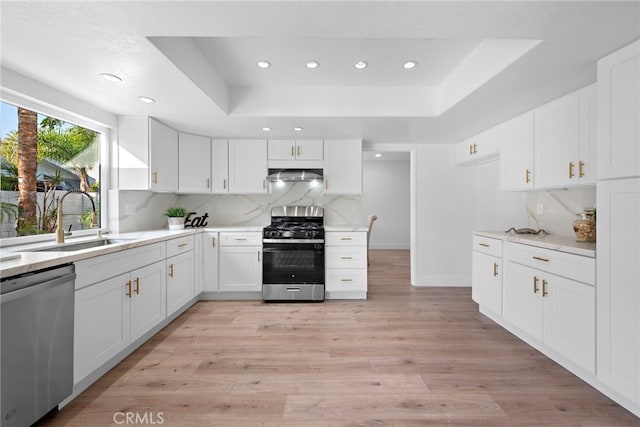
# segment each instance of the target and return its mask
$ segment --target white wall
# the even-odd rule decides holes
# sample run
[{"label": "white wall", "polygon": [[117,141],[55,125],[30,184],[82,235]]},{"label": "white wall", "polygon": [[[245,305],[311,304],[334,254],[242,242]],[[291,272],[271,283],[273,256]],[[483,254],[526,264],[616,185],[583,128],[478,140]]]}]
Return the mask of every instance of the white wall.
[{"label": "white wall", "polygon": [[[366,225],[368,214],[376,214],[379,218],[374,224],[370,238],[370,249],[409,249],[410,245],[410,171],[409,152],[403,154],[404,159],[395,160],[365,159],[363,163],[363,191],[361,199],[362,205],[362,223]],[[383,158],[389,155],[394,153],[383,153]]]},{"label": "white wall", "polygon": [[527,224],[526,203],[526,193],[508,193],[499,191],[499,163],[494,161],[483,165],[469,166],[455,166],[455,146],[446,144],[417,145],[416,154],[416,213],[414,267],[413,282],[414,286],[469,286],[471,282],[471,262],[472,232],[479,229],[502,230],[514,224]]}]

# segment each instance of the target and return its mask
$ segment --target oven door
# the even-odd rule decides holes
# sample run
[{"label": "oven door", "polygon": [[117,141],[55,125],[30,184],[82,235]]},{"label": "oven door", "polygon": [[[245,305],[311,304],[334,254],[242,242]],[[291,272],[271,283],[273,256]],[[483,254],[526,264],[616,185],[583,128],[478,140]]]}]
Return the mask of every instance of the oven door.
[{"label": "oven door", "polygon": [[263,245],[263,284],[324,284],[325,273],[324,252],[324,243],[310,242],[302,243],[298,241],[284,240],[284,242],[276,242],[264,240]]}]

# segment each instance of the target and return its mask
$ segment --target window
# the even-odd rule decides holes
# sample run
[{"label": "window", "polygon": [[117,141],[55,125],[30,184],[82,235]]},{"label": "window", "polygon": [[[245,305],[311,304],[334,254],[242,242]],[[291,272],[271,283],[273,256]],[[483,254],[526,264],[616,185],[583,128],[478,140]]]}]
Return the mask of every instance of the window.
[{"label": "window", "polygon": [[5,238],[51,233],[55,232],[57,213],[62,205],[64,229],[68,231],[100,227],[100,184],[101,180],[100,155],[101,133],[45,114],[1,102],[0,127],[1,192],[0,221],[0,237]]}]

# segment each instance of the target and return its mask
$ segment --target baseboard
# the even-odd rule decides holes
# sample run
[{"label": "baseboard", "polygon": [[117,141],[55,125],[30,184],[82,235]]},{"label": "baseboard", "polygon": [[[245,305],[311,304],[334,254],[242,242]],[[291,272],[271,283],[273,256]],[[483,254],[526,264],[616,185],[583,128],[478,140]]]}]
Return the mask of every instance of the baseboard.
[{"label": "baseboard", "polygon": [[410,250],[410,244],[408,243],[375,243],[377,244],[372,243],[369,245],[369,249],[374,250]]},{"label": "baseboard", "polygon": [[412,281],[412,286],[417,287],[471,287],[470,279],[468,277],[442,276],[419,276]]}]

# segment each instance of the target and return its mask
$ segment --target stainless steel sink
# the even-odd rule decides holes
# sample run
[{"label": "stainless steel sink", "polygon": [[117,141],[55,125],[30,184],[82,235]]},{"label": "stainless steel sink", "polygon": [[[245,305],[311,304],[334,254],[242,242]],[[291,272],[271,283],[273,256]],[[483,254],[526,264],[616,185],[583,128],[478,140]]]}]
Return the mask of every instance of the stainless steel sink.
[{"label": "stainless steel sink", "polygon": [[127,241],[123,239],[98,239],[94,240],[86,241],[74,243],[68,243],[40,249],[34,249],[30,252],[61,252],[74,251],[105,246],[119,243],[123,243]]}]

